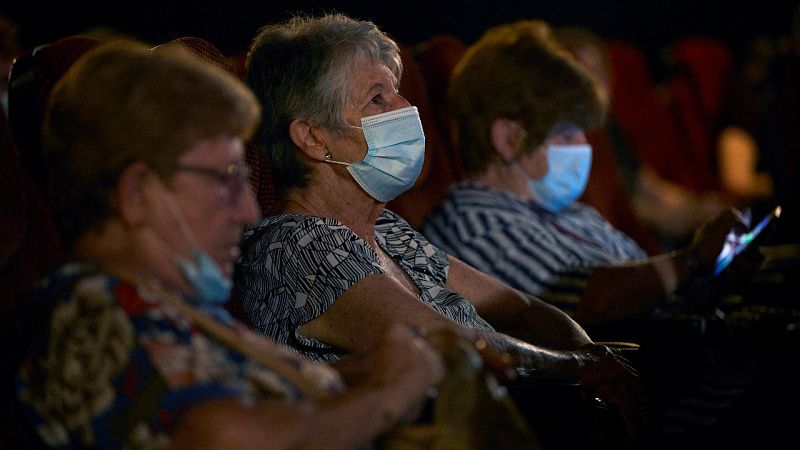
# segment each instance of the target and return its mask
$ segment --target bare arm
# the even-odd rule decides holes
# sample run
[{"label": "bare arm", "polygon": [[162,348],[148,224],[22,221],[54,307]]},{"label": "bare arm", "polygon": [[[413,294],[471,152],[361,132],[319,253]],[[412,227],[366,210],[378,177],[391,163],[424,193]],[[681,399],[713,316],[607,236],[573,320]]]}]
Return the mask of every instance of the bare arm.
[{"label": "bare arm", "polygon": [[566,314],[557,308],[535,297],[516,290],[495,278],[483,273],[450,255],[448,277],[446,287],[451,290],[460,294],[471,301],[479,313],[497,329],[516,338],[554,348],[568,350],[575,349],[592,342],[584,330]]},{"label": "bare arm", "polygon": [[738,211],[729,210],[723,212],[715,219],[699,229],[691,245],[683,250],[655,256],[644,260],[610,266],[601,266],[594,270],[575,314],[575,319],[583,325],[606,321],[627,318],[647,313],[664,301],[666,295],[672,293],[682,284],[701,274],[710,271],[721,249],[728,231],[735,227],[743,227]]},{"label": "bare arm", "polygon": [[394,326],[370,352],[356,357],[363,376],[351,384],[344,393],[324,398],[295,402],[272,399],[249,405],[239,399],[228,398],[209,401],[192,408],[173,432],[171,446],[177,448],[257,448],[346,449],[363,447],[401,420],[410,420],[417,415],[430,387],[440,380],[444,372],[443,364],[437,353],[420,338],[404,327]]},{"label": "bare arm", "polygon": [[512,363],[523,368],[540,370],[548,374],[579,378],[582,361],[579,352],[552,350],[522,341],[501,333],[478,330],[461,325],[442,315],[416,298],[396,281],[386,275],[371,275],[358,282],[340,297],[326,312],[301,327],[300,331],[305,335],[354,352],[365,351],[391,324],[399,322],[427,334],[435,334],[445,329],[472,341],[485,340],[496,353],[508,353],[513,359]]},{"label": "bare arm", "polygon": [[364,389],[356,389],[334,399],[322,401],[316,404],[310,402],[290,403],[278,400],[263,401],[250,407],[239,400],[228,398],[207,402],[191,409],[172,434],[171,447],[178,449],[216,448],[225,449],[248,449],[264,447],[278,449],[300,448],[307,449],[346,449],[362,447],[387,429],[392,424],[391,417],[380,413],[386,407],[387,397],[381,389],[375,389],[371,392]]}]

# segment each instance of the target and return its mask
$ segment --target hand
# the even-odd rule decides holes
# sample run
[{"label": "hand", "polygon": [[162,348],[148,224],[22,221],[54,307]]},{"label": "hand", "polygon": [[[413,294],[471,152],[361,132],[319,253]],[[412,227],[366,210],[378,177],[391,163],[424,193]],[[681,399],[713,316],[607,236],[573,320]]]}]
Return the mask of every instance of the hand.
[{"label": "hand", "polygon": [[711,271],[730,231],[733,231],[738,234],[742,234],[746,232],[748,227],[744,217],[741,212],[733,208],[731,208],[722,212],[713,220],[701,226],[695,233],[692,241],[687,250],[696,257],[699,266],[698,269],[707,272]]},{"label": "hand", "polygon": [[716,287],[726,292],[735,292],[740,291],[746,287],[761,267],[765,257],[757,245],[751,245],[734,257],[730,264],[721,272],[716,281]]},{"label": "hand", "polygon": [[484,367],[489,371],[501,382],[517,376],[512,363],[512,357],[507,353],[500,352],[483,339],[476,339],[474,335],[461,335],[449,328],[443,328],[428,333],[425,337],[428,342],[438,350],[440,354],[445,355],[446,360],[451,353],[450,349],[463,348],[469,357],[473,355],[480,360],[471,361],[476,368]]},{"label": "hand", "polygon": [[603,345],[593,344],[588,344],[576,352],[580,366],[580,381],[587,394],[601,399],[616,408],[629,434],[635,435],[641,427],[645,420],[642,405],[644,401],[644,390],[636,372],[629,361],[616,352]]},{"label": "hand", "polygon": [[444,376],[445,368],[441,355],[418,334],[405,325],[395,324],[371,350],[364,353],[347,357],[336,363],[336,367],[350,386],[368,385],[395,391],[391,398],[397,400],[401,419],[411,420],[418,414],[431,387],[437,385]]}]

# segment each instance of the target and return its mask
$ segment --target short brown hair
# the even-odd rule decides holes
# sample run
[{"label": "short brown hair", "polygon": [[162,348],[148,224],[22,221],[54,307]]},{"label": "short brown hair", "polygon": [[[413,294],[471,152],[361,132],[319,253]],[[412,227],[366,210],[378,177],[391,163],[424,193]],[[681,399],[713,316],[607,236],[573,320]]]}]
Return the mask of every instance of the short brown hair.
[{"label": "short brown hair", "polygon": [[118,177],[127,166],[138,161],[144,162],[166,180],[170,180],[180,156],[202,140],[228,134],[248,139],[254,131],[260,117],[259,103],[246,86],[233,75],[201,60],[185,49],[175,48],[154,52],[140,42],[120,40],[101,45],[82,56],[57,83],[49,100],[43,128],[44,149],[53,166],[53,207],[67,247],[84,232],[103,223],[113,212],[111,196]]},{"label": "short brown hair", "polygon": [[585,129],[591,129],[603,123],[608,103],[603,92],[583,68],[554,39],[549,25],[539,20],[525,20],[492,27],[474,44],[469,48],[453,72],[448,93],[451,111],[457,123],[463,167],[466,173],[475,173],[485,169],[494,153],[490,138],[490,127],[495,120],[502,118],[518,121],[527,131],[527,148],[532,150],[544,142],[549,131],[559,122],[569,121]]}]

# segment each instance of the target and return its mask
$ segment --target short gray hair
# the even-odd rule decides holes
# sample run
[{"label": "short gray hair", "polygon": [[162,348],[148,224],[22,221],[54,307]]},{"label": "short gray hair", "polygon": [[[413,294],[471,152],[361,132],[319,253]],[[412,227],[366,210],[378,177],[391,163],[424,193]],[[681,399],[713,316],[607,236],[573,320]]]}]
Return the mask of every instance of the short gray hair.
[{"label": "short gray hair", "polygon": [[263,27],[249,49],[246,65],[246,80],[262,104],[263,121],[254,141],[272,166],[275,186],[279,197],[284,197],[289,189],[307,186],[309,168],[301,162],[297,149],[291,140],[288,131],[291,121],[300,118],[335,131],[344,130],[348,125],[344,118],[344,108],[352,99],[351,80],[356,63],[364,60],[384,64],[399,80],[402,72],[402,65],[397,44],[371,22],[352,19],[341,14],[327,14],[319,17],[297,16],[283,23]]}]

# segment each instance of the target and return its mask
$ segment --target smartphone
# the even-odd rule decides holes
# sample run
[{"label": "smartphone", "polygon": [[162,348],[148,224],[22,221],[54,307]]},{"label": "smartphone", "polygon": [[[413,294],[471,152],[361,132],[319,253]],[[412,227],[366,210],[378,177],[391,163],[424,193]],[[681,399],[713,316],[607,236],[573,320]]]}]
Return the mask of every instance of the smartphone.
[{"label": "smartphone", "polygon": [[749,231],[738,236],[734,231],[729,232],[722,249],[716,260],[714,271],[714,275],[718,275],[730,264],[734,257],[746,249],[767,227],[772,222],[781,216],[781,206],[776,206]]}]

